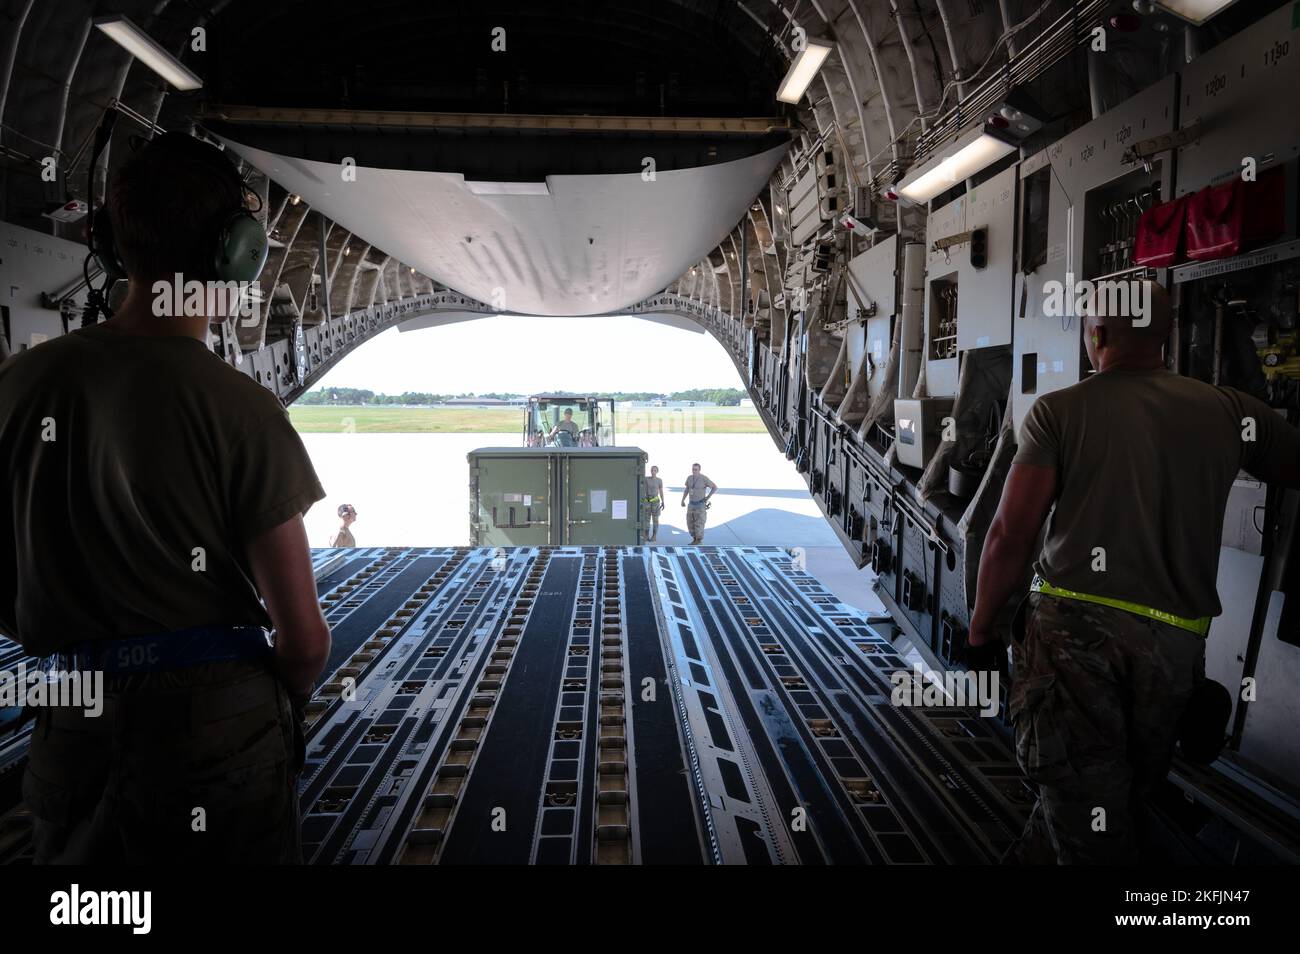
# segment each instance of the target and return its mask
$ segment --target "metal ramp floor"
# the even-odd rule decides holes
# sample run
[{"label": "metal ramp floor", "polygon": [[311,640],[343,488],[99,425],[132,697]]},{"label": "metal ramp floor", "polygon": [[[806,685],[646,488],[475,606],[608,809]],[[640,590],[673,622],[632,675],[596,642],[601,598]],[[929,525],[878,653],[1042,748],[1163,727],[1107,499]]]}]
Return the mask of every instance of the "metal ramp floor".
[{"label": "metal ramp floor", "polygon": [[889,623],[872,622],[834,597],[778,548],[559,547],[510,549],[430,548],[315,551],[322,598],[336,641],[330,670],[311,706],[306,768],[301,781],[305,857],[313,863],[956,863],[994,861],[1019,830],[1032,799],[998,731],[971,709],[893,705],[891,674],[911,671],[885,636]]}]

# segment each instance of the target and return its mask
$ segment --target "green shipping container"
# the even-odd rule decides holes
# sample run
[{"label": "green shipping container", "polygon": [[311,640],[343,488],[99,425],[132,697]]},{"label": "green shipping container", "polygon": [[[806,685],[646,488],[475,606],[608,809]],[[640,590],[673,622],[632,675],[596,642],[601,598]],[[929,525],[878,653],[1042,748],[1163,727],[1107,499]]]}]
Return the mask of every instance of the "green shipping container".
[{"label": "green shipping container", "polygon": [[579,447],[571,448],[482,448],[469,452],[471,541],[473,546],[636,545],[642,542],[642,505],[646,452],[634,447]]}]

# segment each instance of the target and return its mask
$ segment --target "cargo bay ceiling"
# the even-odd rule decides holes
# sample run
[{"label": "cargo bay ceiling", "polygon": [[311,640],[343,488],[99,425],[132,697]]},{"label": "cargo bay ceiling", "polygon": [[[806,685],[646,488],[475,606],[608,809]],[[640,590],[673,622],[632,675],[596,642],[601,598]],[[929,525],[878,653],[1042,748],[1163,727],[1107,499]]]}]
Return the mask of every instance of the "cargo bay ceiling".
[{"label": "cargo bay ceiling", "polygon": [[[1079,0],[586,0],[527,2],[160,0],[103,2],[0,0],[4,37],[0,81],[4,220],[75,241],[83,226],[53,222],[42,213],[88,191],[88,141],[110,103],[124,113],[104,157],[111,170],[143,123],[200,130],[231,145],[263,195],[273,257],[262,280],[265,314],[257,329],[240,329],[238,347],[248,354],[288,339],[290,354],[265,381],[290,400],[351,348],[386,325],[436,313],[450,321],[495,311],[582,314],[622,311],[684,318],[717,336],[743,370],[745,336],[779,348],[791,316],[781,294],[800,262],[782,206],[782,184],[811,161],[823,163],[847,207],[858,185],[878,193],[930,150],[980,117],[981,96],[1015,83],[1042,102],[1051,133],[1149,83],[1183,53],[1180,28],[1114,35],[1105,71],[1089,72],[1085,31],[1132,3]],[[177,93],[92,25],[93,17],[126,14],[204,81],[197,93]],[[800,33],[829,40],[834,50],[797,107],[783,106],[774,97]],[[398,304],[402,319],[371,320],[373,309]],[[332,319],[365,314],[355,329],[326,327]],[[43,180],[42,159],[57,157],[58,181]],[[343,159],[356,161],[356,182],[341,181]],[[322,327],[304,352],[302,329]]]}]

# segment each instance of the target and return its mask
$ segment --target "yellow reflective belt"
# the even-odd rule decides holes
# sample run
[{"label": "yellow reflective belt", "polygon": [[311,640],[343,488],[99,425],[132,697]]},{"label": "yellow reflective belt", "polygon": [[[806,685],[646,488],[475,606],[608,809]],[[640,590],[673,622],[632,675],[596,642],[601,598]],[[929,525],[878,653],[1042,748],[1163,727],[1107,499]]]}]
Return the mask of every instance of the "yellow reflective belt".
[{"label": "yellow reflective belt", "polygon": [[1055,597],[1087,602],[1107,606],[1152,619],[1205,637],[1210,626],[1211,617],[1204,617],[1197,619],[1180,617],[1170,613],[1132,602],[1060,588],[1048,583],[1036,574],[1030,586],[1031,592],[1036,592]]}]

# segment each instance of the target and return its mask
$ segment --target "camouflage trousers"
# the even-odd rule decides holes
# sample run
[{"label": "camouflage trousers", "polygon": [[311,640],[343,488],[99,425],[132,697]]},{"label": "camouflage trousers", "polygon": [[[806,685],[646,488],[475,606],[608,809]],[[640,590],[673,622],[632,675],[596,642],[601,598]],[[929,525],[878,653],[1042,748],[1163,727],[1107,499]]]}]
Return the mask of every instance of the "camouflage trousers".
[{"label": "camouflage trousers", "polygon": [[38,711],[23,788],[24,799],[32,816],[36,863],[251,863],[301,863],[296,776],[301,767],[301,736],[286,691],[263,664],[223,661],[170,672],[106,676],[102,714],[89,718],[81,708],[45,708]]},{"label": "camouflage trousers", "polygon": [[702,544],[707,516],[707,509],[705,505],[688,504],[687,511],[687,528],[692,538],[692,544]]},{"label": "camouflage trousers", "polygon": [[663,508],[662,504],[657,498],[653,502],[649,501],[645,501],[645,512],[647,520],[647,525],[645,529],[645,537],[647,541],[652,541],[656,540],[659,524],[659,516]]},{"label": "camouflage trousers", "polygon": [[1167,776],[1175,743],[1177,723],[1196,684],[1204,677],[1204,639],[1190,632],[1115,608],[1032,593],[1024,639],[1012,644],[1015,674],[1008,705],[1020,768],[1038,786],[1039,796],[1025,831],[1006,859],[1020,863],[1136,864],[1145,799]]}]

